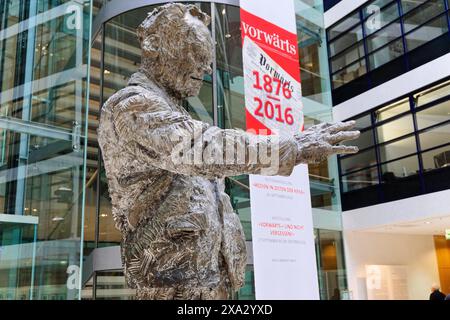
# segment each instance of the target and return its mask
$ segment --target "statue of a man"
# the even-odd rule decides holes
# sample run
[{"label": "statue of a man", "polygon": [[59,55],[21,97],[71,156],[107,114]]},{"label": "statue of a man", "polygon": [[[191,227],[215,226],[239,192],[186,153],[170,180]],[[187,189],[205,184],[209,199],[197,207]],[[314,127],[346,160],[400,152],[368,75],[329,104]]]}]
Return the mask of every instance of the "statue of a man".
[{"label": "statue of a man", "polygon": [[[337,145],[340,141],[357,138],[359,132],[349,131],[354,123],[321,124],[293,137],[258,136],[239,130],[226,130],[192,119],[181,105],[182,99],[199,94],[204,73],[210,73],[214,45],[207,27],[211,19],[195,5],[169,4],[152,11],[137,30],[142,49],[142,63],[139,71],[131,76],[127,87],[119,91],[106,101],[102,109],[98,137],[104,161],[116,227],[122,232],[121,255],[128,287],[137,288],[137,299],[226,299],[243,285],[246,260],[245,238],[239,219],[233,211],[228,195],[224,191],[223,177],[245,174],[290,175],[296,164],[319,162],[336,153],[355,153],[357,148]],[[280,163],[274,168],[248,155],[263,148]],[[242,160],[224,161],[224,145],[245,151]],[[211,156],[205,161],[188,161],[197,149],[201,153],[208,149]],[[182,140],[188,141],[187,148],[178,148]]]}]

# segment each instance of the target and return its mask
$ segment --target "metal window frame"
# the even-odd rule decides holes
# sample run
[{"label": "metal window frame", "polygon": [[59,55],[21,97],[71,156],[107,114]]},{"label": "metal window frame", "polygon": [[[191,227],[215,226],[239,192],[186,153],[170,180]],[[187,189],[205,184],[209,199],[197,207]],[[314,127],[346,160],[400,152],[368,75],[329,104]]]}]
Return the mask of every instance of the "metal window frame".
[{"label": "metal window frame", "polygon": [[[367,50],[365,54],[366,56],[370,56],[402,38],[405,43],[404,46],[404,55],[409,51],[406,45],[405,38],[408,35],[418,30],[434,20],[439,18],[447,13],[449,9],[445,9],[441,12],[423,22],[407,32],[405,32],[404,27],[404,17],[408,15],[411,11],[406,14],[402,14],[402,9],[400,4],[398,7],[399,11],[399,17],[390,22],[382,27],[376,31],[368,35],[366,34],[364,26],[362,27],[363,33],[363,38],[340,51],[330,56],[330,60],[334,58],[343,53],[350,48],[358,46],[362,44],[366,47],[369,39],[375,35],[379,33],[398,22],[400,24],[400,28],[401,32],[399,36],[394,38],[388,42],[372,51]],[[334,74],[343,69],[353,64],[356,60],[349,63],[340,69],[334,72]],[[419,7],[433,0],[429,0],[417,7]],[[331,43],[335,41],[337,39],[332,39]],[[364,58],[362,57],[358,59],[358,61]],[[361,12],[361,20],[362,18],[362,14]],[[412,10],[416,10],[417,6],[416,8]],[[348,30],[344,32],[351,31]]]},{"label": "metal window frame", "polygon": [[[404,14],[401,0],[394,0],[379,8],[382,10],[397,3],[399,17],[388,23],[373,33],[367,36],[364,24],[371,16],[364,18],[363,13],[363,9],[370,5],[373,1],[364,4],[328,28],[326,33],[329,58],[329,66],[332,92],[342,86],[334,87],[333,76],[366,58],[366,75],[369,75],[366,80],[369,88],[373,88],[372,80],[370,75],[372,70],[376,70],[386,64],[381,65],[373,69],[370,66],[369,56],[373,55],[389,46],[400,39],[402,39],[403,51],[402,55],[389,61],[402,58],[404,64],[407,71],[411,70],[409,63],[409,52],[415,50],[409,50],[406,43],[406,37],[429,23],[442,17],[445,15],[447,19],[447,33],[450,38],[450,11],[448,2],[445,0],[441,0],[444,4],[444,10],[423,22],[407,32],[405,32],[404,23],[404,18],[417,10],[418,11],[429,3],[434,0],[427,0]],[[368,39],[379,32],[380,32],[395,23],[400,23],[401,31],[401,35],[373,51],[369,52],[367,46]],[[331,59],[337,56],[350,48],[363,44],[365,57],[357,59],[351,62],[337,70],[332,69]],[[331,44],[340,38],[346,35],[349,31],[354,29],[360,23],[363,34],[363,38],[347,47],[331,56]],[[328,31],[349,17],[355,14],[357,11],[361,20],[350,27],[334,38],[330,39]],[[342,85],[345,85],[362,77],[358,77]],[[429,40],[433,41],[434,39]]]},{"label": "metal window frame", "polygon": [[[371,149],[375,150],[377,163],[367,167],[343,173],[341,161],[352,157],[354,155],[338,156],[338,171],[341,189],[341,197],[344,195],[342,179],[348,175],[368,170],[377,167],[378,173],[378,182],[377,186],[378,199],[378,203],[382,203],[386,202],[384,194],[382,189],[383,185],[381,174],[383,165],[415,156],[418,158],[418,175],[420,190],[420,195],[431,193],[426,188],[423,159],[423,154],[440,148],[450,146],[450,142],[434,146],[430,148],[423,149],[420,142],[420,135],[435,128],[450,124],[450,119],[441,121],[425,128],[419,129],[417,121],[417,114],[423,111],[434,107],[450,100],[450,94],[439,98],[419,107],[415,106],[414,96],[421,92],[437,86],[442,83],[448,82],[449,77],[412,92],[406,95],[399,97],[394,100],[377,107],[369,111],[351,118],[359,118],[370,114],[371,120],[371,125],[361,129],[363,132],[372,131],[373,139],[373,145],[360,150],[363,152]],[[377,128],[403,117],[411,113],[413,125],[413,131],[407,134],[385,142],[379,142],[377,132]],[[380,148],[388,144],[410,137],[415,137],[416,151],[400,157],[386,161],[381,161],[380,154]],[[377,123],[375,117],[376,111],[381,109],[387,106],[405,99],[407,97],[409,104],[409,110],[401,113],[384,121]],[[348,191],[362,190],[363,188]]]}]

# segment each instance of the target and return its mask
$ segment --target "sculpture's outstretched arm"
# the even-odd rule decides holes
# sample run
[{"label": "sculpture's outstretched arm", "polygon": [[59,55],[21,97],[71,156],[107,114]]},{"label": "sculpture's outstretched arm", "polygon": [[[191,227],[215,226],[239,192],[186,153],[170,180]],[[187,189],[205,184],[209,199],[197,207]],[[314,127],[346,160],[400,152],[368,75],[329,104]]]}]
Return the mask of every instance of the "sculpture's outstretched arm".
[{"label": "sculpture's outstretched arm", "polygon": [[243,174],[290,175],[296,163],[297,157],[297,144],[294,137],[282,138],[275,136],[259,136],[245,132],[241,130],[223,129],[192,119],[189,115],[173,110],[161,99],[143,94],[137,94],[123,100],[115,106],[113,118],[116,132],[129,142],[131,147],[140,148],[139,155],[154,166],[171,172],[194,176],[219,177],[233,176]]},{"label": "sculpture's outstretched arm", "polygon": [[322,161],[332,154],[341,153],[354,153],[359,150],[355,147],[335,145],[343,141],[355,139],[359,136],[359,131],[346,131],[354,127],[354,122],[331,124],[326,123],[311,127],[303,133],[290,137],[256,135],[239,130],[229,129],[223,129],[192,119],[189,115],[179,111],[173,111],[165,101],[157,97],[140,93],[126,98],[115,107],[114,117],[115,127],[126,140],[134,143],[136,148],[140,149],[140,155],[154,166],[171,172],[194,176],[219,177],[234,176],[244,174],[278,175],[289,176],[292,172],[294,166],[300,163],[314,163]]}]

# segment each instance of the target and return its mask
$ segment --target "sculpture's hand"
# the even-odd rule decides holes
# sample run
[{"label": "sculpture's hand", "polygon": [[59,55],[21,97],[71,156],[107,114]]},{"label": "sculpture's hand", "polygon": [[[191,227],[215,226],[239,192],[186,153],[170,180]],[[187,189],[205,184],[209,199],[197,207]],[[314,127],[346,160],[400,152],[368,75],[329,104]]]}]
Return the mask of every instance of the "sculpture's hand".
[{"label": "sculpture's hand", "polygon": [[357,139],[360,135],[360,131],[349,131],[355,126],[355,121],[349,121],[344,123],[342,122],[333,124],[327,123],[323,123],[313,126],[301,133],[294,136],[298,146],[297,160],[297,164],[304,163],[319,163],[325,160],[330,156],[334,154],[350,154],[358,152],[358,148],[354,146],[349,146],[339,145],[340,142]]}]

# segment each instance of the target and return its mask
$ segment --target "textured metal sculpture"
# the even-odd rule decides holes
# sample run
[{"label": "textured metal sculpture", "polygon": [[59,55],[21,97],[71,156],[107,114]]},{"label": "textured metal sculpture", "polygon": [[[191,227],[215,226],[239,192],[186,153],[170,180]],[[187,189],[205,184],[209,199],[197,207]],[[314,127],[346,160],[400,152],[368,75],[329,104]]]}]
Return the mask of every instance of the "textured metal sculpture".
[{"label": "textured metal sculpture", "polygon": [[[246,260],[245,238],[239,219],[233,211],[228,195],[224,191],[223,177],[244,174],[266,174],[289,175],[296,164],[321,161],[331,154],[356,152],[356,148],[337,145],[341,141],[358,137],[358,132],[348,131],[354,123],[322,124],[294,137],[257,136],[238,130],[224,130],[192,119],[181,105],[182,99],[199,94],[204,73],[211,72],[213,45],[208,29],[209,17],[193,5],[170,4],[154,9],[137,30],[142,48],[142,62],[140,70],[131,77],[127,87],[114,94],[102,107],[98,138],[103,156],[116,226],[122,232],[121,255],[128,287],[137,288],[137,299],[224,299],[243,285]],[[270,164],[252,161],[248,155],[263,146],[271,156],[276,155],[279,163],[274,169]],[[245,155],[242,161],[224,161],[223,145],[244,149]],[[195,157],[195,150],[202,152],[209,150],[210,157],[201,161],[187,161]],[[180,141],[187,141],[181,148]]]}]

